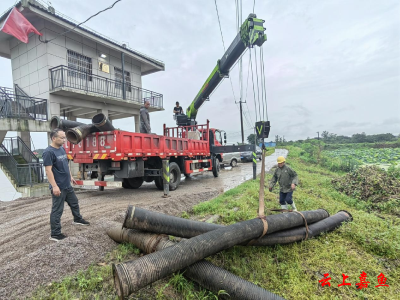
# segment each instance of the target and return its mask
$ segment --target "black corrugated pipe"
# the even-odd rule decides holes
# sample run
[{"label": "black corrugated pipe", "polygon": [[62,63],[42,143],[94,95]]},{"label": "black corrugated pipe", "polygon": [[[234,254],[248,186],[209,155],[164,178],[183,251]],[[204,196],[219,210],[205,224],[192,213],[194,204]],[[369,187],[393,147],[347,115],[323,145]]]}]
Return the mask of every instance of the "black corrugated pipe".
[{"label": "black corrugated pipe", "polygon": [[[180,243],[157,252],[152,253],[132,261],[113,265],[114,283],[119,289],[121,297],[127,296],[143,287],[186,267],[204,258],[239,244],[258,238],[267,231],[268,227],[275,228],[275,232],[285,228],[280,228],[272,222],[266,222],[260,218],[256,218],[217,229],[180,242]],[[282,215],[291,215],[293,220],[301,215],[287,213]],[[281,226],[286,224],[280,224]]]},{"label": "black corrugated pipe", "polygon": [[338,227],[344,222],[348,222],[353,220],[352,216],[349,212],[342,210],[334,215],[319,221],[308,226],[308,236],[307,234],[307,230],[305,226],[300,227],[277,232],[268,235],[258,240],[251,244],[253,246],[270,246],[278,244],[287,244],[301,241],[314,237],[319,235],[323,232],[328,232],[332,231]]},{"label": "black corrugated pipe", "polygon": [[[268,291],[227,271],[224,269],[216,266],[205,260],[201,260],[183,270],[183,275],[196,282],[205,288],[215,293],[223,290],[230,296],[224,295],[219,295],[219,299],[257,300],[260,299],[285,299]],[[150,253],[161,250],[176,244],[176,242],[170,241],[167,236],[143,232],[132,229],[121,228],[121,226],[107,229],[107,233],[115,242],[128,242],[133,244],[146,253]],[[122,299],[124,295],[120,292],[125,288],[120,286],[116,285],[116,290]],[[114,282],[118,283],[120,282],[117,277]]]},{"label": "black corrugated pipe", "polygon": [[74,144],[78,144],[80,142],[88,135],[94,132],[98,132],[100,130],[92,124],[84,124],[67,130],[66,135],[67,140]]},{"label": "black corrugated pipe", "polygon": [[111,122],[103,113],[99,113],[92,118],[92,121],[93,125],[97,127],[100,132],[111,131],[115,130],[115,129]]},{"label": "black corrugated pipe", "polygon": [[69,120],[61,119],[61,118],[57,116],[54,116],[51,118],[50,125],[51,130],[53,130],[57,128],[59,128],[66,132],[68,129],[76,127],[82,125],[84,125],[84,123]]},{"label": "black corrugated pipe", "polygon": [[[151,232],[155,233],[172,235],[179,237],[190,238],[212,230],[216,230],[225,226],[215,224],[196,221],[185,219],[154,212],[130,205],[129,204],[126,214],[123,227]],[[304,219],[299,213],[293,212],[288,213],[265,216],[268,224],[267,234],[286,229],[300,226],[304,224]],[[305,211],[301,212],[307,221],[307,224],[311,224],[326,218],[330,215],[326,210],[322,209],[317,210]]]}]

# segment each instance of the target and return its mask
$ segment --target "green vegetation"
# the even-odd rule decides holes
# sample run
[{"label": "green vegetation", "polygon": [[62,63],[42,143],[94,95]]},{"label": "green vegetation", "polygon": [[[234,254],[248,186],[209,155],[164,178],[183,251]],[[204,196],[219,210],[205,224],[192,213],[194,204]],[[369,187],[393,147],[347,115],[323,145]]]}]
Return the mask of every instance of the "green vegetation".
[{"label": "green vegetation", "polygon": [[399,174],[400,169],[393,168],[391,171],[387,172],[376,166],[370,166],[361,168],[349,173],[345,176],[334,179],[332,182],[335,189],[366,203],[371,210],[376,210],[396,214],[400,216],[400,181],[398,177],[395,177]]},{"label": "green vegetation", "polygon": [[331,157],[338,158],[351,158],[356,160],[360,163],[365,164],[400,164],[400,148],[392,148],[376,149],[368,148],[366,149],[343,149],[331,151],[326,151],[326,154]]},{"label": "green vegetation", "polygon": [[[398,284],[400,277],[400,222],[397,214],[398,210],[393,203],[384,207],[378,203],[392,203],[388,201],[379,202],[359,200],[364,197],[337,189],[337,185],[352,184],[347,190],[357,189],[366,178],[362,177],[366,168],[356,172],[358,163],[350,164],[348,161],[326,155],[318,143],[311,141],[298,147],[290,147],[287,162],[299,175],[300,183],[293,196],[299,210],[308,210],[324,208],[332,215],[341,210],[348,210],[355,220],[343,225],[334,231],[300,243],[267,247],[245,247],[237,246],[219,253],[209,258],[211,262],[235,274],[287,299],[397,299],[400,291]],[[130,245],[123,244],[107,256],[103,265],[91,266],[86,270],[37,291],[32,299],[116,299],[110,267],[111,262],[137,258],[139,253],[138,249]],[[221,215],[220,224],[231,224],[256,217],[258,206],[258,191],[260,184],[259,179],[248,181],[210,201],[201,203],[194,207],[192,211],[183,213],[182,217],[202,219],[215,214]],[[178,273],[141,290],[129,299],[218,299],[218,295],[208,292],[184,277],[182,273]],[[386,172],[377,168],[370,168],[376,173],[371,181],[379,183],[372,192],[372,199],[381,199],[382,191],[390,190],[400,178],[400,169],[392,167]],[[277,187],[272,193],[265,191],[265,208],[279,208]],[[361,272],[367,273],[368,288],[360,290],[356,288]],[[374,287],[378,284],[377,277],[381,272],[386,276],[389,287]],[[329,272],[331,286],[322,287],[319,281]],[[343,282],[342,274],[349,276],[346,280],[351,286],[337,286]],[[267,174],[267,181],[272,175]],[[390,183],[386,176],[391,176]],[[353,173],[346,175],[351,169]]]}]

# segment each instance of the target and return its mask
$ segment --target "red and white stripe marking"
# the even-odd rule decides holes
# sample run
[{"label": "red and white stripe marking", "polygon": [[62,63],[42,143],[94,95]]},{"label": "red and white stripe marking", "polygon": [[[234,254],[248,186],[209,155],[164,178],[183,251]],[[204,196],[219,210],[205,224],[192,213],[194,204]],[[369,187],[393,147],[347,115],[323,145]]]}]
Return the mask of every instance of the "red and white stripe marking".
[{"label": "red and white stripe marking", "polygon": [[[203,160],[186,160],[185,163],[185,167],[187,174],[196,173],[198,173],[206,171],[212,170],[212,164],[211,159],[205,159]],[[194,163],[201,163],[203,162],[209,162],[211,167],[208,168],[196,169],[191,170],[191,166],[190,165]]]},{"label": "red and white stripe marking", "polygon": [[76,180],[76,185],[89,186],[101,186],[106,187],[104,186],[113,187],[122,187],[122,182],[116,181],[117,182],[112,181],[108,182],[109,181],[99,181],[81,180]]}]

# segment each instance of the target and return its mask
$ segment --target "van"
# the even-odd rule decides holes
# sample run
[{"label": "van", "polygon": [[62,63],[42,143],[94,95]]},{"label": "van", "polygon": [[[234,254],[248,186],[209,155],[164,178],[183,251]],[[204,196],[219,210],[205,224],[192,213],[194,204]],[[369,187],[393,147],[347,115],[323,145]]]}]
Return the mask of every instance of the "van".
[{"label": "van", "polygon": [[236,152],[237,153],[224,153],[222,154],[223,158],[223,160],[221,163],[222,166],[229,165],[232,167],[236,167],[238,162],[240,161],[240,153]]}]

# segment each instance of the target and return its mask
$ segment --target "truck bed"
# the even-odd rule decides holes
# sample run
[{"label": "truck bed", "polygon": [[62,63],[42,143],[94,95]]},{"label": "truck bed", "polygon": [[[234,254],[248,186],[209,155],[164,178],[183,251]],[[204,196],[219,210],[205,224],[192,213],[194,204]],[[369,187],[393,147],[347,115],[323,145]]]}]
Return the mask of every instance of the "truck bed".
[{"label": "truck bed", "polygon": [[67,141],[64,147],[67,153],[69,159],[73,159],[74,163],[93,163],[94,160],[105,159],[111,159],[115,161],[127,160],[131,158],[156,156],[162,158],[173,156],[183,156],[191,158],[198,156],[210,157],[210,148],[208,140],[202,140],[165,136],[152,134],[136,133],[126,131],[116,130],[115,131],[99,132],[93,133],[89,135],[81,142],[75,145]]}]

